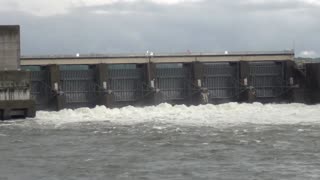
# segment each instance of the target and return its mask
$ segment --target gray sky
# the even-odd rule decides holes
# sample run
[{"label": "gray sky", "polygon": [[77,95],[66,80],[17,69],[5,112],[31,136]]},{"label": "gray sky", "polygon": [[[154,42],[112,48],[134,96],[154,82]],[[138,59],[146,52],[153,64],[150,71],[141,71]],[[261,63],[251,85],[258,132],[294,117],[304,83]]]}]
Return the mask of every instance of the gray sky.
[{"label": "gray sky", "polygon": [[67,0],[0,0],[0,24],[21,24],[21,45],[23,55],[69,54],[108,53],[143,53],[147,51],[160,52],[203,52],[284,50],[296,48],[296,56],[316,57],[320,55],[320,0]]}]

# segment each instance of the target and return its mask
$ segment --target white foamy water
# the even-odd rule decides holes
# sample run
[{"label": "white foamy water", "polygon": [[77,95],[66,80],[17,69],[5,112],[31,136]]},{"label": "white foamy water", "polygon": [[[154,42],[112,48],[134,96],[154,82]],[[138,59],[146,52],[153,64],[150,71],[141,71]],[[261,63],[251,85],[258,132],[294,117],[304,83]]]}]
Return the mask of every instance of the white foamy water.
[{"label": "white foamy water", "polygon": [[182,125],[209,126],[226,125],[234,125],[246,123],[261,124],[289,124],[312,123],[320,123],[320,105],[316,105],[310,106],[302,104],[270,104],[264,105],[260,103],[246,104],[231,103],[219,105],[208,105],[192,106],[178,105],[174,106],[165,103],[157,106],[143,107],[134,107],[130,106],[121,108],[109,109],[104,106],[98,106],[92,109],[86,108],[81,108],[74,110],[67,109],[55,112],[38,111],[34,121],[40,124],[46,124],[59,125],[71,123],[94,121],[107,121],[118,124],[126,124],[130,125],[134,124],[151,122],[160,123],[168,123]]}]

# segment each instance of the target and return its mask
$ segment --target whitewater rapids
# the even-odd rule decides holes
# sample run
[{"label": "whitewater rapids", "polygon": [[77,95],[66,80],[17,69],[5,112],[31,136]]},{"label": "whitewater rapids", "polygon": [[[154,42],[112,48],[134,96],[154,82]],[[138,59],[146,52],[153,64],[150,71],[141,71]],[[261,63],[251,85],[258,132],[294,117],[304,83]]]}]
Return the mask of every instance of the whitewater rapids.
[{"label": "whitewater rapids", "polygon": [[230,103],[218,105],[201,105],[197,106],[175,105],[175,106],[165,103],[157,106],[143,107],[136,107],[130,106],[119,108],[110,109],[103,106],[98,106],[94,108],[81,108],[73,110],[69,109],[65,109],[57,112],[38,111],[35,119],[30,119],[40,124],[47,124],[60,125],[72,123],[87,122],[93,122],[106,121],[117,124],[126,125],[130,125],[144,123],[165,123],[190,126],[229,126],[248,123],[253,124],[290,124],[313,123],[320,123],[320,105],[288,104],[267,104],[265,105],[260,103],[246,104]]}]

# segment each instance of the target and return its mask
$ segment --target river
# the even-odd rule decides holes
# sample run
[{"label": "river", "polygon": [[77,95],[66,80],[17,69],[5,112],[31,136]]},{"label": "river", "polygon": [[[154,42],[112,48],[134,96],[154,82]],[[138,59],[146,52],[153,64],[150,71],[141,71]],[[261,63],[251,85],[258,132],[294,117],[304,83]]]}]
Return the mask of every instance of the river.
[{"label": "river", "polygon": [[188,107],[183,105],[174,106],[167,104],[142,108],[136,107],[126,107],[118,109],[108,109],[103,106],[99,106],[93,109],[85,108],[55,112],[38,111],[36,118],[23,120],[0,122],[0,180],[22,179],[26,180],[43,179],[47,180],[122,179],[150,179],[154,180],[163,179],[220,179],[224,180],[243,179],[320,179],[320,105],[311,106],[300,104],[270,104],[264,105],[259,103],[247,104],[228,103],[220,105],[205,105]]}]

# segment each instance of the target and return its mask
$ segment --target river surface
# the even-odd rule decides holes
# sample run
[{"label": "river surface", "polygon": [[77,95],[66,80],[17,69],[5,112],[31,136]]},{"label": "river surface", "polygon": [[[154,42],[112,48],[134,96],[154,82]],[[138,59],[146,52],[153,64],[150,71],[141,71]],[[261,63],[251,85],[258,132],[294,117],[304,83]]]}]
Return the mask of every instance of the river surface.
[{"label": "river surface", "polygon": [[143,108],[127,107],[119,109],[108,109],[102,106],[93,109],[83,108],[75,110],[65,110],[58,112],[38,112],[35,119],[0,122],[0,180],[28,180],[43,179],[47,180],[122,179],[149,179],[153,180],[164,179],[220,179],[224,180],[247,179],[320,179],[320,105],[308,106],[300,104],[264,105],[258,103],[250,104],[242,104],[231,103],[223,105],[183,106],[172,106],[168,104]]}]

